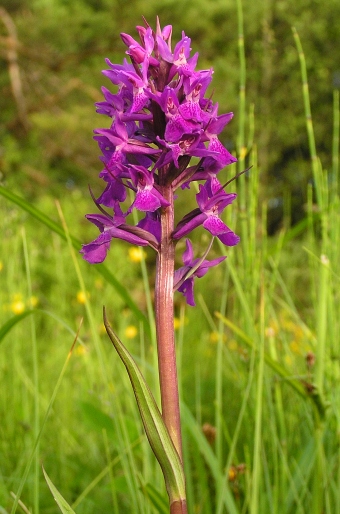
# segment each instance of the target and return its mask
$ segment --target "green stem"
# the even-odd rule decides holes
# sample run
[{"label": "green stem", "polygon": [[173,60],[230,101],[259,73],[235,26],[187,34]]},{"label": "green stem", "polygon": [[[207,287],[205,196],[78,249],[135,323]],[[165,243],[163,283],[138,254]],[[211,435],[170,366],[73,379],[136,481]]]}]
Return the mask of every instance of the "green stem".
[{"label": "green stem", "polygon": [[327,255],[321,255],[320,271],[319,294],[318,312],[317,321],[318,319],[317,328],[317,337],[316,358],[315,381],[319,393],[322,397],[324,392],[324,380],[326,360],[327,329],[328,298],[329,285],[330,265]]},{"label": "green stem", "polygon": [[310,103],[307,69],[305,57],[299,36],[295,27],[293,27],[292,30],[299,57],[302,81],[302,89],[305,113],[307,132],[313,175],[316,187],[316,194],[319,207],[322,205],[320,196],[322,190],[320,182],[319,164],[317,155],[315,139],[312,118]]},{"label": "green stem", "polygon": [[258,373],[256,391],[255,418],[254,435],[253,469],[252,476],[252,487],[250,505],[250,514],[258,514],[260,511],[260,502],[261,480],[262,473],[261,450],[262,442],[263,420],[263,398],[264,376],[265,353],[264,348],[265,307],[264,291],[262,287],[261,295],[260,310],[261,321],[260,322],[260,337],[258,343],[259,362],[258,363]]},{"label": "green stem", "polygon": [[[31,318],[31,328],[32,350],[33,369],[34,399],[34,428],[33,433],[36,446],[34,460],[34,478],[33,495],[34,513],[39,514],[40,510],[39,506],[40,488],[39,480],[40,476],[40,443],[39,439],[40,425],[40,415],[39,392],[39,362],[35,322],[32,316]],[[29,262],[29,254],[25,232],[23,229],[22,233],[24,250],[24,255],[28,288],[28,292],[30,299],[32,296],[32,286]]]},{"label": "green stem", "polygon": [[339,146],[340,120],[340,112],[339,108],[340,104],[339,97],[339,90],[334,90],[333,95],[333,130],[332,153],[332,175],[333,194],[337,195],[338,191],[338,187],[339,177],[338,178],[339,170]]},{"label": "green stem", "polygon": [[[245,117],[246,95],[246,65],[244,41],[243,20],[242,0],[237,0],[238,39],[238,46],[240,67],[239,74],[239,120],[237,147],[238,153],[238,171],[244,170],[245,165],[245,157],[246,153],[245,140]],[[239,203],[240,207],[243,211],[245,208],[245,178],[244,175],[240,178]]]}]

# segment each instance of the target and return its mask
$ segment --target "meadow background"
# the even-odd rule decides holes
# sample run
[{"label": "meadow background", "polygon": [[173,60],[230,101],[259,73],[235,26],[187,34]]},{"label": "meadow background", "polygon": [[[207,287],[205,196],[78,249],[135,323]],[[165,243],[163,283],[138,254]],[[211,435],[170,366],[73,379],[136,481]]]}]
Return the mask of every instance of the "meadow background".
[{"label": "meadow background", "polygon": [[[119,241],[112,245],[105,267],[88,265],[78,253],[80,243],[90,242],[97,233],[83,217],[94,209],[87,187],[89,183],[97,195],[101,190],[99,153],[91,131],[107,122],[95,113],[94,102],[101,100],[100,86],[110,84],[101,74],[105,57],[121,63],[125,50],[118,33],[132,33],[144,15],[152,26],[158,13],[162,25],[173,24],[175,42],[183,29],[192,40],[193,51],[200,51],[199,69],[214,67],[214,100],[219,102],[221,112],[234,111],[234,119],[224,132],[224,142],[240,161],[220,174],[222,182],[250,165],[252,170],[229,187],[240,195],[225,219],[241,237],[240,245],[227,251],[227,261],[196,283],[197,308],[186,307],[181,296],[176,296],[176,322],[189,512],[197,514],[307,514],[340,513],[340,432],[339,257],[340,253],[339,190],[339,90],[340,86],[339,1],[274,0],[258,3],[247,0],[160,2],[100,0],[5,0],[0,5],[0,162],[1,170],[0,203],[0,514],[24,512],[47,514],[59,512],[43,476],[42,466],[77,514],[166,512],[163,479],[146,440],[125,371],[107,338],[102,325],[102,306],[106,304],[111,322],[142,368],[155,395],[159,397],[152,310],[154,255],[147,250],[143,254]],[[194,239],[197,249],[207,242],[199,229]],[[186,198],[180,206],[184,213],[192,199]],[[211,259],[225,250],[215,245]],[[69,356],[78,329],[78,341]]]}]

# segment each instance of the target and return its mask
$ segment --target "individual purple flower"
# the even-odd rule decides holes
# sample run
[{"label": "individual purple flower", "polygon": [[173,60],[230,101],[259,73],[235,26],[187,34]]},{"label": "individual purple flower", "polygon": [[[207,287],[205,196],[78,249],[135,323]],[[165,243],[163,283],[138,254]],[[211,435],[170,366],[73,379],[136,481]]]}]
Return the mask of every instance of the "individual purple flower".
[{"label": "individual purple flower", "polygon": [[138,246],[145,246],[149,245],[156,249],[158,248],[158,241],[153,233],[141,227],[128,225],[125,221],[125,216],[121,210],[118,202],[116,201],[113,218],[105,214],[92,214],[86,215],[87,219],[98,227],[101,233],[95,240],[90,243],[83,245],[80,251],[83,255],[83,258],[93,265],[104,261],[110,246],[111,240],[114,238],[123,240]]},{"label": "individual purple flower", "polygon": [[167,207],[169,204],[157,190],[154,186],[154,179],[153,172],[148,170],[145,167],[130,165],[130,173],[132,181],[136,189],[136,197],[128,212],[132,212],[133,207],[141,211],[153,212],[162,207]]},{"label": "individual purple flower", "polygon": [[127,194],[126,192],[126,188],[122,180],[124,176],[121,169],[117,166],[110,171],[104,169],[99,175],[99,177],[106,181],[107,185],[105,189],[101,195],[97,199],[97,203],[113,209],[117,201],[122,202],[126,199]]},{"label": "individual purple flower", "polygon": [[176,89],[167,86],[160,95],[150,94],[150,97],[154,99],[160,106],[165,115],[167,120],[164,137],[169,142],[178,142],[184,134],[191,134],[200,130],[200,126],[197,120],[193,119],[189,120],[184,118],[179,111],[180,106]]},{"label": "individual purple flower", "polygon": [[93,242],[83,245],[80,253],[82,253],[85,260],[93,264],[101,263],[105,260],[110,243],[113,238],[121,239],[133,244],[141,246],[145,246],[149,243],[138,236],[137,236],[126,231],[122,228],[123,224],[116,221],[102,214],[90,214],[85,217],[100,229],[101,233]]},{"label": "individual purple flower", "polygon": [[157,67],[159,66],[159,61],[151,55],[154,48],[154,39],[152,35],[152,31],[149,26],[145,31],[144,27],[140,27],[139,33],[141,34],[143,31],[143,37],[144,47],[136,41],[129,35],[121,32],[121,37],[123,41],[129,48],[127,52],[126,52],[137,64],[141,64],[147,62],[151,65]]},{"label": "individual purple flower", "polygon": [[225,207],[233,202],[237,195],[233,193],[227,193],[223,190],[219,191],[211,197],[208,196],[209,186],[200,185],[200,190],[196,197],[199,208],[194,210],[189,213],[179,222],[172,235],[173,239],[179,239],[188,234],[197,227],[201,225],[213,235],[218,237],[222,243],[228,246],[233,246],[238,243],[240,239],[219,217]]},{"label": "individual purple flower", "polygon": [[157,137],[157,142],[164,146],[170,150],[166,155],[162,154],[159,160],[156,164],[158,166],[164,166],[172,161],[178,169],[179,165],[178,160],[180,156],[187,155],[193,157],[204,157],[214,155],[214,153],[208,150],[200,141],[200,134],[196,133],[197,134],[184,134],[181,139],[181,140],[176,143],[168,143],[167,141]]},{"label": "individual purple flower", "polygon": [[114,94],[109,91],[105,86],[101,88],[105,101],[96,103],[96,113],[107,115],[111,118],[119,118],[122,122],[146,120],[152,120],[152,114],[144,112],[137,113],[130,107],[133,99],[133,94],[127,94],[127,88],[121,89],[120,93]]},{"label": "individual purple flower", "polygon": [[195,76],[195,68],[197,63],[198,57],[198,51],[194,56],[190,57],[191,47],[190,49],[191,39],[186,36],[184,32],[182,32],[182,38],[176,45],[174,49],[173,57],[172,61],[173,65],[170,71],[169,80],[171,80],[177,73],[181,76],[188,78]]},{"label": "individual purple flower", "polygon": [[192,245],[189,239],[186,239],[186,249],[183,254],[183,260],[184,266],[175,271],[174,278],[174,290],[177,290],[184,295],[188,304],[195,307],[194,294],[193,295],[194,287],[194,277],[201,278],[206,274],[210,268],[217,265],[221,262],[226,259],[226,255],[209,261],[204,258],[202,259],[198,258],[194,259]]},{"label": "individual purple flower", "polygon": [[[151,147],[147,144],[133,137],[135,131],[130,128],[135,126],[134,122],[123,123],[117,117],[109,129],[96,129],[94,138],[101,142],[104,147],[104,151],[108,145],[108,147],[113,149],[111,155],[106,164],[107,169],[110,170],[115,166],[125,164],[127,163],[127,154],[142,155],[150,155],[159,153],[159,150]],[[107,146],[105,146],[105,141]]]},{"label": "individual purple flower", "polygon": [[199,122],[209,123],[211,117],[210,113],[204,111],[200,105],[201,91],[202,86],[198,78],[198,82],[192,90],[186,96],[185,100],[181,104],[178,109],[179,112],[182,117],[187,120],[193,119]]}]

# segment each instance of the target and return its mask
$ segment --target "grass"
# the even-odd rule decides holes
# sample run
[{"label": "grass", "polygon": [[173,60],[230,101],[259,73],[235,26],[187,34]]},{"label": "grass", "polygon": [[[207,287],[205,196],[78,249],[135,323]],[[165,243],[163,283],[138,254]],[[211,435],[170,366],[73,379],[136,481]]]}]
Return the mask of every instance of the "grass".
[{"label": "grass", "polygon": [[[339,97],[334,94],[333,167],[330,173],[322,169],[315,148],[303,52],[297,38],[303,81],[303,95],[314,182],[309,187],[305,219],[296,229],[285,223],[277,236],[269,238],[266,233],[266,206],[257,201],[262,194],[256,152],[251,133],[246,143],[244,126],[239,128],[239,154],[247,147],[252,171],[240,180],[241,200],[238,211],[230,209],[228,222],[242,235],[241,244],[227,252],[228,260],[195,285],[198,307],[188,309],[178,295],[176,305],[179,369],[189,512],[193,514],[310,514],[340,512],[339,386],[339,259],[340,249],[338,169],[339,133]],[[0,195],[0,209],[2,221],[0,288],[1,343],[0,514],[19,512],[48,514],[59,512],[43,476],[41,465],[76,514],[133,512],[143,514],[163,513],[165,492],[162,476],[144,435],[135,402],[125,371],[103,332],[101,306],[106,305],[112,325],[136,359],[153,390],[158,396],[154,333],[152,327],[152,294],[146,268],[152,277],[154,264],[151,253],[139,263],[129,259],[128,246],[118,242],[112,246],[106,269],[88,266],[79,256],[67,231],[84,241],[91,240],[81,216],[89,210],[90,201],[77,190],[64,195],[59,209],[48,196],[40,198],[30,214],[8,197]],[[245,121],[245,76],[243,67],[240,100]],[[49,215],[53,225],[37,214],[36,208]],[[243,38],[240,24],[240,56]],[[214,253],[225,251],[215,246]]]}]

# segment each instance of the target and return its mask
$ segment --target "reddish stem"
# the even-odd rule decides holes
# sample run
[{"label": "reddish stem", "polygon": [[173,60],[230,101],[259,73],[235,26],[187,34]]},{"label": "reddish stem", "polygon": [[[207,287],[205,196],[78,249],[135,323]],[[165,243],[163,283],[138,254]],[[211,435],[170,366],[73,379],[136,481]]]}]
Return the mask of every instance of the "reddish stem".
[{"label": "reddish stem", "polygon": [[[168,174],[169,170],[169,164],[159,170],[159,189],[164,198],[169,202],[169,206],[160,210],[161,224],[161,240],[158,253],[155,289],[155,304],[156,326],[158,353],[158,362],[160,383],[162,417],[182,463],[183,462],[179,399],[174,330],[174,310],[173,295],[175,244],[171,237],[174,229],[174,194]],[[158,103],[153,101],[153,121],[155,133],[162,138],[164,138],[166,123],[165,115]],[[157,83],[157,90],[162,92],[166,84],[171,64],[161,60]],[[186,501],[182,499],[174,501],[170,506],[170,514],[187,514]]]},{"label": "reddish stem", "polygon": [[155,304],[159,370],[162,412],[163,418],[172,440],[182,461],[182,449],[180,417],[177,372],[175,346],[174,329],[173,287],[175,247],[171,235],[174,229],[174,219],[173,192],[171,186],[161,186],[161,192],[170,205],[161,211],[161,219],[162,236],[157,263],[157,271],[155,289]]},{"label": "reddish stem", "polygon": [[176,501],[171,504],[170,509],[170,514],[187,514],[187,508],[186,501],[184,500],[180,501]]}]

